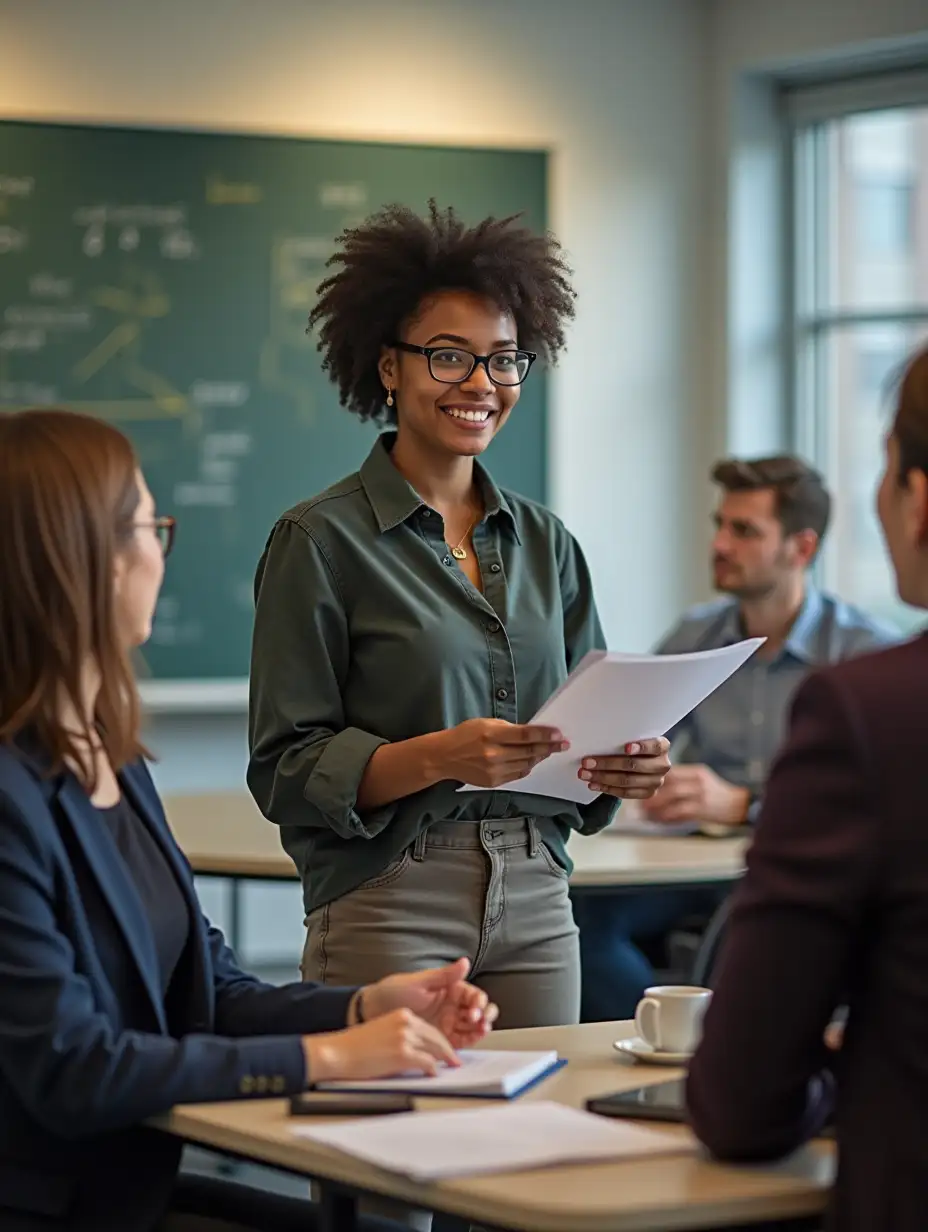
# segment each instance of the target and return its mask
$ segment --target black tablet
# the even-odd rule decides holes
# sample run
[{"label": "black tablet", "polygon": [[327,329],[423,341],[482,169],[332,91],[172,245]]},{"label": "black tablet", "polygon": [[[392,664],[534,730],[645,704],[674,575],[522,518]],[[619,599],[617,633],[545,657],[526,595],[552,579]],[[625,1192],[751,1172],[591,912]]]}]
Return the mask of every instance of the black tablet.
[{"label": "black tablet", "polygon": [[681,1078],[620,1092],[594,1097],[588,1100],[585,1106],[588,1111],[605,1116],[680,1122],[685,1121],[685,1079]]}]

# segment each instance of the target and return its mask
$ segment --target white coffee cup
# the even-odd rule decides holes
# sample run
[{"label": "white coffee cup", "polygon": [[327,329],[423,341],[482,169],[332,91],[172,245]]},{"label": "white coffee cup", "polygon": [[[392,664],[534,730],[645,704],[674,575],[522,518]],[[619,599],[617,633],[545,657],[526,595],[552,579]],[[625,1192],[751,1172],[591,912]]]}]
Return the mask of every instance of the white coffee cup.
[{"label": "white coffee cup", "polygon": [[702,1020],[712,995],[711,990],[700,986],[668,985],[646,988],[644,997],[638,1004],[635,1016],[636,1029],[641,1038],[658,1052],[690,1053],[695,1050],[702,1033]]}]

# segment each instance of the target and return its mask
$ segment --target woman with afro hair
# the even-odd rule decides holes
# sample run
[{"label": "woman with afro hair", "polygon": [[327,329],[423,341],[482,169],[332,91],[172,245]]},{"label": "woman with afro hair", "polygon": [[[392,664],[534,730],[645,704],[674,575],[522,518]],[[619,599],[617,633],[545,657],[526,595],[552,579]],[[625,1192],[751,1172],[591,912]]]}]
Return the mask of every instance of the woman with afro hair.
[{"label": "woman with afro hair", "polygon": [[544,759],[567,747],[560,732],[527,722],[588,650],[604,646],[586,562],[574,538],[550,510],[496,484],[478,459],[513,414],[536,361],[555,362],[575,307],[569,272],[555,239],[526,230],[518,218],[488,219],[472,226],[431,202],[427,218],[395,204],[343,233],[310,318],[327,371],[349,413],[387,424],[359,471],[280,516],[258,567],[251,684],[249,788],[301,872],[307,916],[303,977],[354,985],[466,956],[506,1027],[577,1022],[580,990],[578,940],[568,895],[568,835],[596,833],[608,824],[618,799],[653,795],[668,768],[666,740],[641,740],[620,755],[589,758],[577,773],[590,792],[587,804],[519,792],[519,780]]}]

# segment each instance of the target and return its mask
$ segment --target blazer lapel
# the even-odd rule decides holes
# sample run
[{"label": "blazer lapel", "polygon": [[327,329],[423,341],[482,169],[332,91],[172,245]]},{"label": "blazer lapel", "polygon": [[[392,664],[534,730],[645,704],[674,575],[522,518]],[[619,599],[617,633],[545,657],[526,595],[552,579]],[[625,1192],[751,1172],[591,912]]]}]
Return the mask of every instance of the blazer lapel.
[{"label": "blazer lapel", "polygon": [[75,777],[67,773],[57,798],[79,844],[120,929],[135,963],[161,1029],[166,1032],[167,1028],[157,960],[151,928],[136,890],[115,845],[95,809]]}]

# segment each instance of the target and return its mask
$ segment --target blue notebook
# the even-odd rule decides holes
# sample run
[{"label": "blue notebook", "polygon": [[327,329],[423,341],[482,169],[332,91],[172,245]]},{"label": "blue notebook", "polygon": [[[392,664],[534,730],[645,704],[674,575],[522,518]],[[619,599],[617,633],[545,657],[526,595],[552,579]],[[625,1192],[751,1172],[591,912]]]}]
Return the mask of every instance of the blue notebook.
[{"label": "blue notebook", "polygon": [[515,1097],[554,1073],[566,1064],[566,1060],[559,1058],[556,1051],[515,1051],[463,1050],[458,1053],[460,1068],[442,1067],[435,1076],[429,1077],[417,1072],[379,1080],[339,1081],[319,1083],[315,1088],[320,1090],[408,1094],[417,1096],[468,1097],[507,1099]]}]

